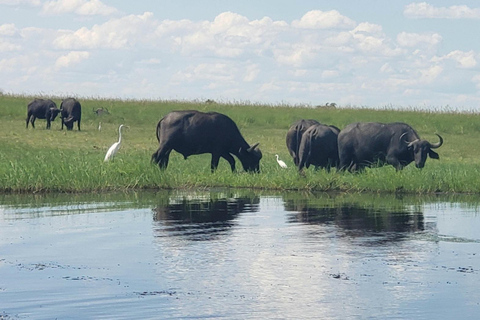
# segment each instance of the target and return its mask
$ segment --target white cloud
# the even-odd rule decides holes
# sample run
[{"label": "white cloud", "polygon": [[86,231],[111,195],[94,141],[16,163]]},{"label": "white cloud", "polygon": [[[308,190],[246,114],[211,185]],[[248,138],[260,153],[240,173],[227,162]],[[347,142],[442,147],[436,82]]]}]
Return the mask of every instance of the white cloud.
[{"label": "white cloud", "polygon": [[0,52],[13,51],[18,51],[22,48],[20,47],[22,46],[14,44],[7,41],[2,41],[4,40],[0,39]]},{"label": "white cloud", "polygon": [[480,89],[480,74],[478,74],[474,76],[473,75],[472,82],[476,84],[476,87],[479,91]]},{"label": "white cloud", "polygon": [[0,0],[0,4],[14,6],[23,5],[40,6],[41,4],[41,0]]},{"label": "white cloud", "polygon": [[420,45],[435,46],[440,43],[441,43],[442,39],[441,35],[434,33],[422,33],[424,34],[412,33],[402,32],[397,35],[397,42],[400,46],[405,47],[417,47]]},{"label": "white cloud", "polygon": [[335,78],[339,76],[339,72],[336,70],[326,70],[321,73],[321,77],[325,79]]},{"label": "white cloud", "polygon": [[383,64],[380,68],[380,72],[385,73],[390,73],[390,74],[394,72],[394,70],[390,64],[388,63]]},{"label": "white cloud", "polygon": [[321,29],[346,29],[353,28],[356,24],[353,20],[345,16],[341,15],[338,11],[334,10],[328,11],[313,10],[308,12],[299,20],[295,20],[292,22],[292,26],[298,28]]},{"label": "white cloud", "polygon": [[252,64],[248,66],[247,67],[245,71],[245,76],[243,77],[243,81],[247,82],[251,82],[257,79],[258,76],[260,72],[260,66],[257,64]]},{"label": "white cloud", "polygon": [[425,84],[429,84],[433,82],[442,72],[444,68],[438,65],[434,65],[426,69],[420,70],[421,75],[420,82]]},{"label": "white cloud", "polygon": [[232,58],[236,58],[246,54],[255,55],[262,54],[265,50],[269,50],[269,45],[274,41],[281,31],[289,26],[283,21],[275,21],[266,17],[259,20],[255,20],[251,21],[245,17],[231,12],[225,12],[218,15],[212,22],[208,21],[194,22],[187,20],[181,20],[176,22],[170,21],[164,21],[156,28],[155,35],[161,38],[161,40],[172,44],[174,49],[179,51],[182,55],[187,56],[191,55],[200,56],[213,55],[219,57]]},{"label": "white cloud", "polygon": [[88,16],[95,15],[101,15],[105,16],[113,14],[117,12],[117,9],[106,5],[102,2],[98,0],[54,0],[52,1],[47,1],[43,4],[41,13],[45,15],[59,15],[69,13],[74,13],[80,15]]},{"label": "white cloud", "polygon": [[477,62],[475,58],[475,54],[473,50],[468,52],[464,52],[459,50],[456,50],[451,52],[446,55],[439,57],[434,57],[433,56],[432,61],[441,61],[449,59],[455,61],[460,68],[469,69],[473,68],[477,66]]},{"label": "white cloud", "polygon": [[55,67],[58,69],[71,67],[73,65],[77,64],[82,61],[89,58],[90,54],[89,52],[83,51],[71,51],[66,55],[62,56],[57,59],[55,63]]},{"label": "white cloud", "polygon": [[156,23],[153,19],[153,13],[146,12],[142,15],[130,15],[117,19],[113,19],[101,25],[95,25],[90,29],[84,27],[74,32],[68,32],[57,37],[53,42],[54,46],[61,49],[104,48],[109,48],[118,49],[130,47],[139,42],[148,40],[147,37],[156,27]]},{"label": "white cloud", "polygon": [[31,63],[33,59],[27,56],[23,55],[19,55],[11,58],[5,58],[0,60],[0,72],[7,74],[12,73],[20,73],[22,77],[29,73],[28,70],[32,70],[32,63]]},{"label": "white cloud", "polygon": [[361,23],[350,32],[355,40],[355,44],[360,50],[368,52],[381,52],[385,39],[385,35],[383,34],[381,26],[369,23]]},{"label": "white cloud", "polygon": [[14,24],[2,24],[4,25],[0,25],[0,36],[14,36],[17,32],[17,30]]},{"label": "white cloud", "polygon": [[412,3],[406,6],[404,10],[404,16],[411,18],[432,18],[455,19],[480,19],[480,8],[471,8],[465,5],[458,5],[447,7],[436,7],[426,2],[419,3]]},{"label": "white cloud", "polygon": [[464,52],[459,50],[455,50],[446,55],[448,56],[447,57],[454,60],[458,63],[461,68],[467,68],[467,69],[475,67],[477,64],[477,62],[475,58],[475,54],[473,50],[468,52]]}]

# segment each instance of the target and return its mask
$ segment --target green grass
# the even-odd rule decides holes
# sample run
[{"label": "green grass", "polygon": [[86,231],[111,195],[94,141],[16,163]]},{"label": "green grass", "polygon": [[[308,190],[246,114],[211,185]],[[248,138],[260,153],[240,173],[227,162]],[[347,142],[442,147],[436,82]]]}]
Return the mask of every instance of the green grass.
[{"label": "green grass", "polygon": [[[87,98],[79,98],[83,108],[82,131],[60,131],[60,119],[53,121],[51,130],[45,130],[46,120],[36,120],[36,129],[25,128],[26,106],[33,97],[24,96],[0,95],[0,192],[83,192],[115,190],[205,188],[228,187],[281,190],[330,191],[405,193],[480,193],[480,115],[449,112],[437,112],[335,108],[306,108],[285,106],[255,105],[244,103],[207,104],[200,102],[115,100]],[[299,175],[285,146],[285,135],[291,124],[300,118],[311,118],[342,128],[349,123],[359,121],[375,121],[384,122],[403,121],[413,126],[422,137],[434,142],[439,140],[433,133],[440,133],[445,139],[444,145],[438,150],[440,161],[429,159],[423,171],[411,165],[399,173],[392,167],[370,168],[360,173],[315,171],[311,169],[306,171],[304,176]],[[179,154],[172,152],[168,168],[165,172],[150,163],[151,154],[157,149],[155,130],[158,120],[170,110],[193,109],[225,113],[235,121],[249,144],[259,142],[263,155],[260,174],[232,173],[227,162],[221,158],[219,169],[214,173],[210,173],[210,155],[193,156],[186,160]],[[114,162],[104,163],[103,158],[110,145],[118,139],[118,126],[122,123],[131,127],[123,131],[122,145]],[[278,167],[275,158],[276,152],[290,166],[285,171]],[[110,113],[98,117],[92,110],[102,107],[107,108]],[[52,97],[59,106],[61,97]],[[98,122],[102,122],[102,131],[97,130]],[[241,168],[241,163],[237,160],[237,168]]]}]

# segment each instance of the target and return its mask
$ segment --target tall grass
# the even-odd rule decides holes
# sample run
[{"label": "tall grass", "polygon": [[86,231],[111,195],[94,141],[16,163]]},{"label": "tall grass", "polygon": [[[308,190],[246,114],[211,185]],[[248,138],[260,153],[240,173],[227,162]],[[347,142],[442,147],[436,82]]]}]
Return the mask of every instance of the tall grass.
[{"label": "tall grass", "polygon": [[[305,108],[284,106],[254,105],[243,103],[212,103],[173,101],[149,101],[79,98],[83,108],[82,131],[60,131],[60,119],[53,121],[51,130],[45,130],[45,120],[36,120],[36,129],[25,128],[26,106],[33,97],[23,96],[0,95],[0,192],[83,192],[108,190],[204,188],[233,187],[278,190],[334,191],[405,193],[476,193],[480,192],[480,151],[478,140],[480,136],[480,115],[449,112],[442,113],[408,110],[384,110],[333,108]],[[349,123],[359,121],[406,122],[413,126],[421,136],[435,143],[438,139],[433,133],[440,133],[446,142],[438,151],[441,161],[428,159],[424,170],[418,170],[412,164],[398,173],[393,167],[369,168],[360,173],[306,170],[304,175],[299,175],[285,147],[285,135],[290,125],[300,118],[310,118],[342,128]],[[237,159],[238,173],[231,173],[228,163],[221,158],[219,169],[214,173],[210,173],[210,155],[191,156],[185,161],[181,155],[172,152],[168,170],[162,171],[150,162],[151,155],[157,148],[155,129],[158,120],[170,110],[193,109],[225,113],[236,122],[247,141],[252,144],[258,142],[263,153],[260,174],[250,174],[242,172],[241,165]],[[122,146],[113,162],[104,163],[103,158],[110,145],[118,140],[118,126],[122,123],[131,127],[123,132]],[[280,169],[275,160],[276,153],[290,166],[286,169]],[[108,108],[109,114],[97,116],[93,110],[101,107]],[[62,97],[54,97],[54,102],[60,103]],[[97,130],[98,122],[102,122],[102,131]]]}]

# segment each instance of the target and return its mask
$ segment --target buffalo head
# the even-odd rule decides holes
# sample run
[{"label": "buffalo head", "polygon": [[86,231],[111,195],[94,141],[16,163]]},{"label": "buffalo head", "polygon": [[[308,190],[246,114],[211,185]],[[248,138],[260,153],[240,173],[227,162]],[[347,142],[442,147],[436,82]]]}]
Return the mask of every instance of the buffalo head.
[{"label": "buffalo head", "polygon": [[261,151],[256,147],[260,144],[258,143],[257,143],[252,146],[246,149],[244,148],[240,148],[238,157],[240,160],[245,171],[258,173],[260,172],[260,168],[259,164],[261,157],[262,159],[262,155]]},{"label": "buffalo head", "polygon": [[67,128],[67,130],[72,130],[73,128],[74,117],[72,116],[68,117],[70,118],[64,119],[64,123]]},{"label": "buffalo head", "polygon": [[427,141],[428,140],[418,139],[410,142],[406,141],[405,142],[409,151],[413,152],[414,161],[417,168],[423,168],[427,159],[427,155],[433,159],[439,159],[439,155],[432,150],[440,147],[443,143],[443,138],[438,134],[436,134],[440,140],[438,143],[433,144]]},{"label": "buffalo head", "polygon": [[60,109],[52,107],[47,111],[47,119],[50,119],[50,121],[54,121],[57,116],[60,112]]}]

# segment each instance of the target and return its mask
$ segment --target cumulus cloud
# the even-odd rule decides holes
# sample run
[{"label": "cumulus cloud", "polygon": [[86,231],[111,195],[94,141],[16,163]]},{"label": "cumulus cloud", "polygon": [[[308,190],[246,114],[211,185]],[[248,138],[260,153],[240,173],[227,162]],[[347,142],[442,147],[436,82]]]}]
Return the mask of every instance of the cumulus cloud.
[{"label": "cumulus cloud", "polygon": [[475,52],[472,50],[468,52],[460,51],[461,50],[456,50],[451,52],[446,55],[439,57],[433,57],[432,60],[437,62],[447,60],[452,60],[456,62],[458,67],[465,69],[469,69],[473,68],[477,66],[477,62],[475,56]]},{"label": "cumulus cloud", "polygon": [[169,21],[163,21],[158,27],[155,34],[163,40],[171,42],[174,49],[179,51],[182,55],[209,55],[213,54],[220,57],[233,58],[238,57],[246,53],[262,54],[268,47],[271,42],[275,40],[279,33],[286,28],[287,24],[282,21],[274,21],[269,18],[263,18],[259,20],[251,20],[241,15],[230,12],[225,12],[220,14],[212,21],[207,21],[195,22],[187,20],[183,20],[175,22]]},{"label": "cumulus cloud", "polygon": [[424,34],[412,33],[402,32],[397,35],[397,42],[400,46],[405,47],[417,47],[420,45],[435,46],[440,43],[441,43],[442,39],[441,35],[434,33],[422,33]]},{"label": "cumulus cloud", "polygon": [[334,10],[328,11],[313,10],[308,12],[299,20],[295,20],[292,22],[292,26],[298,28],[323,29],[333,29],[331,28],[344,29],[353,28],[356,24],[353,20],[345,16],[341,15],[338,11]]},{"label": "cumulus cloud", "polygon": [[406,6],[404,10],[404,16],[411,18],[431,18],[454,19],[480,19],[480,8],[471,8],[465,5],[458,5],[447,7],[436,7],[426,2],[419,3],[412,3]]},{"label": "cumulus cloud", "polygon": [[101,25],[95,25],[90,29],[83,27],[74,32],[67,32],[57,37],[53,42],[55,47],[61,49],[80,49],[107,48],[118,49],[130,47],[136,43],[146,39],[146,34],[151,33],[154,28],[153,13],[146,12],[142,15],[130,15],[117,19],[113,19]]},{"label": "cumulus cloud", "polygon": [[74,13],[80,15],[86,16],[99,15],[107,16],[116,13],[117,9],[106,5],[102,2],[98,0],[54,0],[52,1],[48,1],[43,4],[41,13],[45,15],[59,15],[69,13]]},{"label": "cumulus cloud", "polygon": [[67,68],[72,66],[73,65],[77,64],[82,61],[89,58],[90,54],[89,52],[83,51],[72,51],[65,55],[64,55],[58,58],[55,63],[55,68],[59,69],[62,68]]},{"label": "cumulus cloud", "polygon": [[430,84],[431,83],[442,73],[443,69],[444,68],[438,65],[434,65],[426,69],[420,70],[421,75],[420,82],[422,82],[426,84]]}]

